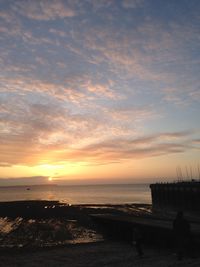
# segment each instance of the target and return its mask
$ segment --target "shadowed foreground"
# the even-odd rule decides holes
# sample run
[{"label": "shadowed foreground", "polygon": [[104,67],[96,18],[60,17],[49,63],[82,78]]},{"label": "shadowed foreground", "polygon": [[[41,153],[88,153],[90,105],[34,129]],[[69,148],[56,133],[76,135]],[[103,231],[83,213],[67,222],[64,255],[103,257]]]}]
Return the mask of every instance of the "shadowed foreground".
[{"label": "shadowed foreground", "polygon": [[[194,258],[184,257],[183,260],[178,262],[172,244],[166,245],[166,233],[172,231],[168,225],[165,231],[165,224],[163,220],[159,221],[160,227],[151,225],[150,221],[153,220],[149,205],[142,204],[122,205],[88,205],[70,206],[55,202],[33,201],[21,201],[23,202],[1,203],[0,208],[0,214],[2,217],[2,226],[0,240],[0,266],[17,267],[41,266],[56,267],[68,266],[71,267],[88,267],[92,266],[97,267],[107,266],[116,267],[136,266],[169,267],[177,266],[186,267],[200,267],[200,258]],[[144,258],[138,258],[135,247],[131,246],[131,232],[133,219],[135,224],[143,225],[143,230],[146,235],[144,245]],[[100,233],[110,238],[103,242],[91,243],[79,243],[78,238],[85,242],[90,239],[94,242]],[[96,216],[100,214],[104,218],[109,218],[109,221],[105,220],[105,224],[98,219],[97,222],[91,219],[91,213]],[[194,255],[199,256],[199,250],[198,249]],[[143,221],[149,221],[146,227]],[[110,222],[110,219],[114,217],[116,220]]]},{"label": "shadowed foreground", "polygon": [[200,259],[194,259],[186,258],[179,262],[177,260],[172,251],[168,250],[162,250],[150,248],[144,248],[145,256],[141,259],[137,258],[135,249],[128,244],[121,242],[110,242],[102,242],[91,244],[86,244],[72,245],[58,248],[32,250],[28,251],[25,250],[13,251],[11,255],[9,252],[1,251],[0,260],[0,266],[4,267],[5,266],[11,267],[18,266],[28,267],[35,266],[46,266],[50,267],[65,266],[76,267],[80,266],[87,267],[91,266],[100,267],[105,266],[120,267],[137,266],[144,267],[148,266],[157,267],[189,266],[194,267],[200,266]]}]

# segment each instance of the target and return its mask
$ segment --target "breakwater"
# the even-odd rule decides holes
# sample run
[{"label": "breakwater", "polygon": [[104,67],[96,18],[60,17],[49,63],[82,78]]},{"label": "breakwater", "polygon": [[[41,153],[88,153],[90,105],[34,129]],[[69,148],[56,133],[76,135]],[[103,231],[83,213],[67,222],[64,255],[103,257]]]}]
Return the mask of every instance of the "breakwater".
[{"label": "breakwater", "polygon": [[187,213],[198,215],[200,215],[200,182],[198,181],[191,181],[189,182],[185,182],[163,183],[159,183],[151,184],[150,186],[151,190],[152,202],[152,206],[154,211],[158,210],[169,211],[177,211],[181,210]]}]

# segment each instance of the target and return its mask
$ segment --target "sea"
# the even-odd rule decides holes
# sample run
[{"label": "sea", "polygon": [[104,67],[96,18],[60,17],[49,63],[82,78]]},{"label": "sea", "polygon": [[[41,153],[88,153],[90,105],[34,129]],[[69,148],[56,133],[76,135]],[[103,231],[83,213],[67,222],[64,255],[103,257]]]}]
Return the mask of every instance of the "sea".
[{"label": "sea", "polygon": [[18,186],[0,187],[0,202],[7,201],[32,200],[54,200],[74,205],[77,204],[121,204],[140,203],[151,204],[151,194],[149,184],[109,184],[105,185],[45,185],[23,186]]}]

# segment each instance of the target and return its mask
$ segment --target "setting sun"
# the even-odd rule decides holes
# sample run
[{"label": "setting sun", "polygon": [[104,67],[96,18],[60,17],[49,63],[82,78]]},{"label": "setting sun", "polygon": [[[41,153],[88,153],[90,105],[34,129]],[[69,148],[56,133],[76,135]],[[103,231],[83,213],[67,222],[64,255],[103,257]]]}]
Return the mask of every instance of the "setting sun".
[{"label": "setting sun", "polygon": [[57,165],[44,164],[40,165],[34,167],[36,168],[34,168],[36,173],[40,175],[47,176],[52,176],[56,174],[59,174],[63,172],[64,166],[62,165]]}]

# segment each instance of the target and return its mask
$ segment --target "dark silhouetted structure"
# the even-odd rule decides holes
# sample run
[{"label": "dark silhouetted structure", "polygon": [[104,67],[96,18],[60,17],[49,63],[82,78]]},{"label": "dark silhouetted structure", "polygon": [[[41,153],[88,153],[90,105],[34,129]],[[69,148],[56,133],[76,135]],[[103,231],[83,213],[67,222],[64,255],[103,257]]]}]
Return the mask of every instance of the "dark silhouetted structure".
[{"label": "dark silhouetted structure", "polygon": [[199,214],[200,216],[200,181],[197,181],[193,180],[191,181],[187,181],[167,183],[158,183],[152,184],[150,185],[152,198],[152,202],[153,210],[173,211],[184,210],[184,212],[191,213]]},{"label": "dark silhouetted structure", "polygon": [[175,247],[178,260],[180,260],[182,259],[184,254],[188,253],[188,251],[190,240],[190,225],[188,221],[184,218],[183,213],[184,212],[179,211],[176,216],[175,220],[173,222],[174,240]]}]

